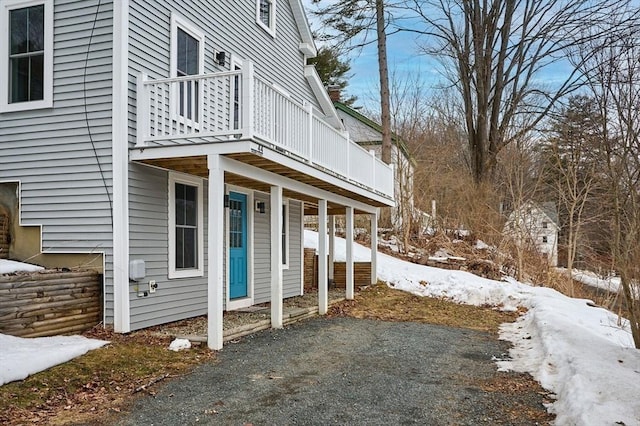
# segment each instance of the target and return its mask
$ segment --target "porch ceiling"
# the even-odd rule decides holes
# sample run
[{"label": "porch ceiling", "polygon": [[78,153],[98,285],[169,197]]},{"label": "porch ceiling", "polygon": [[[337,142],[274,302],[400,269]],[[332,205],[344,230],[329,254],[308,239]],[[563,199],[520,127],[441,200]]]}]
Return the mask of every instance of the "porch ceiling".
[{"label": "porch ceiling", "polygon": [[[375,200],[332,184],[256,154],[243,152],[224,155],[229,158],[278,175],[283,176],[302,183],[375,207],[383,207],[387,205]],[[198,176],[202,178],[208,178],[208,164],[206,155],[197,156],[162,158],[139,160],[139,162],[164,169],[175,171]],[[225,183],[268,193],[270,189],[270,184],[261,181],[225,171]],[[305,215],[316,215],[318,199],[312,196],[285,188],[283,188],[283,196],[290,198],[297,199],[305,202]],[[345,213],[345,206],[328,201],[328,215],[339,215]],[[355,209],[354,213],[367,213]]]}]

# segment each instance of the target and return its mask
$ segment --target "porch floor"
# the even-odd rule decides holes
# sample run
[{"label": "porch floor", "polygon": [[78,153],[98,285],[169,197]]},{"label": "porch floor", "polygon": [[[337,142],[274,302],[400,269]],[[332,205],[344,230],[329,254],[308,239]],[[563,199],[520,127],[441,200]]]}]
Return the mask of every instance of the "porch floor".
[{"label": "porch floor", "polygon": [[[271,327],[270,303],[263,303],[248,308],[224,312],[223,319],[224,340],[225,342],[266,329]],[[207,342],[207,315],[201,316],[153,327],[148,330],[153,334],[161,337],[182,338],[188,339],[192,342]],[[287,325],[317,315],[318,309],[318,297],[317,292],[313,291],[301,296],[284,299],[283,304],[283,325]],[[329,306],[345,299],[345,289],[328,289]]]}]

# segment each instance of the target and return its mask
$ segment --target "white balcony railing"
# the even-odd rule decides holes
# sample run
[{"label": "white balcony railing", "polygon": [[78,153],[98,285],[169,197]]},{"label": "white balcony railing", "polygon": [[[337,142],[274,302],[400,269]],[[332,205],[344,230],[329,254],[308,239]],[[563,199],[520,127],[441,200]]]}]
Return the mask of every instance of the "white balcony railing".
[{"label": "white balcony railing", "polygon": [[277,86],[254,76],[252,62],[244,62],[241,70],[190,76],[152,80],[143,74],[138,80],[137,139],[137,148],[200,143],[232,143],[237,140],[256,139],[280,151],[296,157],[300,160],[337,175],[348,181],[359,184],[392,198],[393,194],[393,168],[376,158],[373,152],[369,151],[350,141],[347,133],[336,129],[315,114],[311,105],[297,102]]}]

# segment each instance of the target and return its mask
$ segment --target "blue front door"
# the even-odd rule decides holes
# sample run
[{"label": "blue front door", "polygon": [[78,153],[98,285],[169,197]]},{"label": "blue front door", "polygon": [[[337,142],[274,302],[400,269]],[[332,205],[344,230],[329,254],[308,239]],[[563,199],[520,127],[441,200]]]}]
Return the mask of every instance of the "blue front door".
[{"label": "blue front door", "polygon": [[229,298],[234,299],[248,297],[247,274],[247,211],[246,207],[247,201],[247,195],[238,193],[232,192],[229,195],[229,249],[230,253],[229,258],[230,281],[229,290]]}]

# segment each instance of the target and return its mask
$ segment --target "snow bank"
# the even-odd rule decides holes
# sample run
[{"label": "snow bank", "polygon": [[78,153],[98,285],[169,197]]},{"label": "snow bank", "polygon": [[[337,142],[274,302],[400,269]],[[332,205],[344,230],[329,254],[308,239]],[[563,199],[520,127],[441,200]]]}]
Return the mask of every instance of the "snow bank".
[{"label": "snow bank", "polygon": [[34,338],[23,338],[0,334],[0,386],[9,382],[24,379],[28,376],[65,362],[84,354],[93,349],[101,347],[109,342],[100,340],[90,339],[80,336],[61,336]]},{"label": "snow bank", "polygon": [[39,266],[26,263],[9,260],[4,259],[0,259],[0,274],[6,274],[20,272],[33,272],[45,269]]},{"label": "snow bank", "polygon": [[[421,296],[444,297],[457,302],[476,305],[490,305],[506,309],[516,309],[519,305],[529,310],[515,322],[501,325],[500,338],[512,342],[511,359],[498,361],[498,367],[503,370],[512,370],[529,373],[558,398],[547,409],[556,414],[556,425],[579,425],[640,424],[640,351],[636,350],[627,324],[619,325],[617,316],[604,309],[588,306],[586,300],[569,298],[552,289],[526,285],[511,279],[502,282],[485,279],[466,272],[445,270],[410,263],[378,253],[378,276],[392,286]],[[356,244],[353,253],[358,260],[370,260],[369,249]],[[317,247],[317,233],[305,230],[305,247]],[[336,239],[336,260],[344,260],[345,244],[344,239]]]}]

